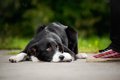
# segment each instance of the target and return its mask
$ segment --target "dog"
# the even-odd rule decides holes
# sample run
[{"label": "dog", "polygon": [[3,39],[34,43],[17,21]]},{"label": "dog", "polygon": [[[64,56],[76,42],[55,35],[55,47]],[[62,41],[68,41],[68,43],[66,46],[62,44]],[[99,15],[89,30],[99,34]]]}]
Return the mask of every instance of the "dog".
[{"label": "dog", "polygon": [[32,39],[27,45],[23,51],[22,51],[18,54],[14,56],[11,56],[9,59],[10,62],[14,63],[24,61],[27,59],[32,60],[34,62],[42,61],[51,62],[69,62],[73,61],[77,59],[76,56],[78,53],[78,45],[77,41],[78,37],[78,33],[72,28],[62,24],[58,22],[54,22],[52,23],[51,23],[47,25],[43,25],[38,28],[36,32],[36,33]]}]

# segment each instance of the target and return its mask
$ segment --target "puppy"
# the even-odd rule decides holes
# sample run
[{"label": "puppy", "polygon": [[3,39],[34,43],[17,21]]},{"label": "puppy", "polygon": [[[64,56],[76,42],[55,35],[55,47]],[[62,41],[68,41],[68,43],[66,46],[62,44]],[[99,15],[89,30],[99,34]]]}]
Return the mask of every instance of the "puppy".
[{"label": "puppy", "polygon": [[70,62],[74,60],[76,60],[76,54],[78,53],[77,40],[77,32],[73,29],[70,27],[64,25],[58,22],[53,22],[46,26],[44,25],[39,27],[37,30],[35,35],[25,48],[25,49],[18,54],[14,56],[11,56],[9,59],[10,62],[14,63],[22,61],[25,61],[27,59],[32,60],[34,62],[42,61],[51,62]]}]

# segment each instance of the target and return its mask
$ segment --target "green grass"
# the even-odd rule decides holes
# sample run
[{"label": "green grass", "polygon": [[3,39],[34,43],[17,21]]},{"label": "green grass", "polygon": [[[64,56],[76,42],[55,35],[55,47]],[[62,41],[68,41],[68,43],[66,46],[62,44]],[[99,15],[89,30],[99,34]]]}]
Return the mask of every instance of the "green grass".
[{"label": "green grass", "polygon": [[[78,42],[79,53],[80,52],[85,52],[89,53],[94,52],[98,52],[99,49],[103,49],[109,45],[110,43],[110,41],[108,37],[104,37],[98,38],[100,37],[92,36],[94,37],[87,38],[83,38],[79,37]],[[24,49],[24,48],[30,40],[31,39],[22,38],[14,37],[16,38],[9,37],[8,38],[2,39],[0,39],[0,49],[17,49],[21,50]],[[15,52],[11,52],[11,53],[15,54],[17,52],[13,53]]]},{"label": "green grass", "polygon": [[4,39],[2,39],[4,38],[0,39],[0,49],[24,49],[25,45],[26,46],[30,39],[20,38],[16,37],[12,38],[13,37],[9,37]]},{"label": "green grass", "polygon": [[79,52],[84,52],[91,53],[95,53],[102,49],[106,48],[110,43],[111,41],[110,42],[109,37],[102,37],[92,36],[94,37],[86,38],[80,38],[79,36],[78,42]]}]

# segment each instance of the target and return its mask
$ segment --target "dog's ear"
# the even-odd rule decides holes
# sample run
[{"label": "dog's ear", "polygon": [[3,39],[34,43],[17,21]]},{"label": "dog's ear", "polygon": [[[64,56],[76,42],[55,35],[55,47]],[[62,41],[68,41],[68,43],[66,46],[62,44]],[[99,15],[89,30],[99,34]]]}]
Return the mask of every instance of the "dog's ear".
[{"label": "dog's ear", "polygon": [[46,26],[47,25],[41,25],[37,28],[36,33],[37,34],[43,30]]},{"label": "dog's ear", "polygon": [[28,49],[28,53],[31,54],[36,54],[37,49],[37,45],[33,45]]},{"label": "dog's ear", "polygon": [[52,46],[49,42],[47,45],[46,51],[50,52],[51,50],[52,52]]},{"label": "dog's ear", "polygon": [[67,33],[68,41],[68,48],[76,54],[78,53],[78,35],[77,31],[72,28],[73,27],[69,27],[65,29],[66,35]]},{"label": "dog's ear", "polygon": [[64,52],[64,48],[62,44],[58,42],[58,47],[59,45],[58,49],[59,47],[59,51],[63,53]]}]

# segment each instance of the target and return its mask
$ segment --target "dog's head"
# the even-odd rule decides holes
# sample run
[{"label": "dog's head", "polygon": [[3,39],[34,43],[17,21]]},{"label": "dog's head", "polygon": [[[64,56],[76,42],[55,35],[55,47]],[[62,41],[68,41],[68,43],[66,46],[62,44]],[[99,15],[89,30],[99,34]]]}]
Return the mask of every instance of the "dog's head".
[{"label": "dog's head", "polygon": [[63,43],[60,43],[57,41],[53,39],[52,39],[48,38],[50,39],[45,39],[38,42],[34,44],[30,47],[29,52],[30,54],[35,56],[36,57],[40,60],[42,61],[53,62],[62,62],[69,61],[69,62],[73,60],[73,57],[68,53],[64,52],[64,48],[62,44]]}]

